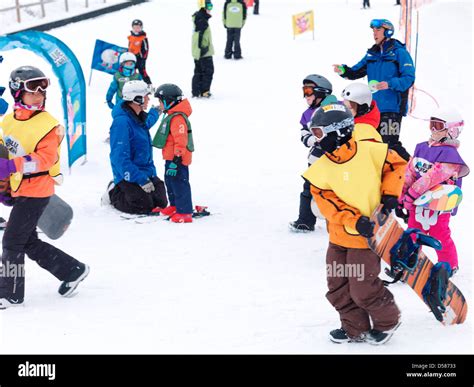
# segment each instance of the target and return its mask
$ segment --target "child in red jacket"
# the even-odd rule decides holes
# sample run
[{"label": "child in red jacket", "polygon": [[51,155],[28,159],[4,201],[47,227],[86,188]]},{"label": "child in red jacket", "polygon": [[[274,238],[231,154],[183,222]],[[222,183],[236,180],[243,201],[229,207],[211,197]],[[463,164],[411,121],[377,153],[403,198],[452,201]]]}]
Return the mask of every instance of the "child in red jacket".
[{"label": "child in red jacket", "polygon": [[160,101],[160,108],[166,115],[161,124],[157,132],[153,141],[154,146],[162,149],[163,158],[165,161],[165,182],[167,189],[170,205],[160,211],[163,215],[170,216],[171,221],[177,223],[192,223],[193,207],[191,193],[191,188],[189,182],[189,166],[192,161],[192,153],[194,149],[191,127],[191,125],[188,119],[192,112],[191,106],[188,100],[184,98],[181,89],[177,86],[173,84],[163,84],[157,88],[155,95]]}]

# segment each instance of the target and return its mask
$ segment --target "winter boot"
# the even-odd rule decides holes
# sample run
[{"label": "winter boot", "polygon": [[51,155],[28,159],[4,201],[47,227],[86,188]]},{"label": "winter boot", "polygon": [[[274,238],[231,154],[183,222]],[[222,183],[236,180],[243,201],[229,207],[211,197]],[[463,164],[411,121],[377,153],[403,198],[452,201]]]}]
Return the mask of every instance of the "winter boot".
[{"label": "winter boot", "polygon": [[301,233],[305,233],[314,231],[315,229],[314,225],[308,225],[300,220],[299,219],[297,220],[289,223],[289,228],[292,232]]},{"label": "winter boot", "polygon": [[182,214],[176,213],[170,218],[171,222],[178,223],[192,223],[193,221],[192,214]]},{"label": "winter boot", "polygon": [[209,98],[213,95],[209,92],[211,91],[206,91],[202,93],[201,96],[201,97],[205,98]]},{"label": "winter boot", "polygon": [[110,193],[114,188],[116,186],[112,180],[108,185],[105,193],[102,195],[101,200],[101,204],[102,206],[109,205],[111,204]]},{"label": "winter boot", "polygon": [[2,310],[6,309],[10,307],[23,306],[23,300],[19,300],[11,298],[0,298],[0,310]]},{"label": "winter boot", "polygon": [[63,281],[58,290],[59,294],[64,297],[68,297],[72,294],[82,280],[83,280],[87,277],[90,271],[89,265],[81,264],[76,266],[72,269],[70,274],[68,278],[64,281]]},{"label": "winter boot", "polygon": [[365,340],[365,334],[362,334],[357,337],[353,338],[349,337],[346,332],[343,328],[339,328],[341,329],[336,329],[331,331],[329,334],[329,338],[332,342],[340,344],[341,343],[349,343],[364,342]]},{"label": "winter boot", "polygon": [[396,326],[393,328],[387,331],[380,331],[375,329],[371,329],[367,334],[366,338],[366,342],[367,342],[372,345],[381,345],[389,341],[393,334],[398,328],[402,322],[398,322]]},{"label": "winter boot", "polygon": [[176,207],[174,206],[168,206],[160,211],[162,215],[167,216],[173,216],[176,212]]}]

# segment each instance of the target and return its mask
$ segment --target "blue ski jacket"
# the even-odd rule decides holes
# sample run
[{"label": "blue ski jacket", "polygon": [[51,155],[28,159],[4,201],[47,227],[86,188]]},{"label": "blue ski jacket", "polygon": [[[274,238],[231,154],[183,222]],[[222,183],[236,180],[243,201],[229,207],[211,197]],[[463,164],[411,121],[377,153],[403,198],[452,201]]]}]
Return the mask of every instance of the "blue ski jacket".
[{"label": "blue ski jacket", "polygon": [[125,103],[115,106],[112,112],[113,122],[110,131],[110,148],[111,146],[110,158],[114,179],[114,183],[117,184],[123,180],[140,185],[146,184],[151,178],[156,176],[156,169],[153,162],[152,143],[151,136],[149,130],[157,123],[159,116],[159,111],[155,108],[150,109],[149,113],[142,112],[138,117],[131,108]]},{"label": "blue ski jacket", "polygon": [[388,83],[390,89],[384,90],[380,90],[372,95],[375,100],[381,113],[388,112],[393,112],[406,115],[408,106],[408,94],[409,88],[415,83],[415,68],[411,57],[404,44],[395,39],[388,39],[383,43],[381,48],[376,45],[367,50],[366,55],[355,65],[351,67],[344,65],[345,72],[341,76],[344,78],[352,80],[361,78],[367,76],[369,82],[373,80],[380,82],[384,81]]}]

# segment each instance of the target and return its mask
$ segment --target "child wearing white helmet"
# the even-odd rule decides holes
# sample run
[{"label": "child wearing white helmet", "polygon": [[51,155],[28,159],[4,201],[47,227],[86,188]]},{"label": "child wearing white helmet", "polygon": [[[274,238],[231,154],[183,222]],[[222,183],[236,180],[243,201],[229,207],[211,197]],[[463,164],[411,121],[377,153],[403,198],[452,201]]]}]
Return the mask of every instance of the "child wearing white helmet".
[{"label": "child wearing white helmet", "polygon": [[382,142],[382,138],[377,129],[380,123],[380,112],[369,88],[366,84],[354,82],[348,85],[343,91],[341,95],[345,106],[350,110],[354,117],[354,127],[353,136],[355,140],[369,140]]},{"label": "child wearing white helmet", "polygon": [[[120,104],[123,100],[122,95],[122,89],[126,82],[134,80],[142,80],[142,77],[139,73],[136,68],[137,58],[133,53],[129,52],[125,52],[120,55],[119,60],[120,66],[118,70],[114,75],[106,95],[106,101],[110,109],[113,109],[116,104]],[[115,97],[115,104],[113,102],[114,95]]]},{"label": "child wearing white helmet", "polygon": [[[442,250],[437,250],[438,260],[446,269],[449,275],[458,270],[458,258],[456,248],[451,236],[451,232],[449,226],[450,218],[456,214],[458,208],[445,212],[427,210],[415,206],[414,201],[429,190],[440,184],[454,184],[461,188],[462,180],[469,172],[469,168],[460,156],[458,149],[460,144],[458,137],[464,126],[463,118],[454,107],[440,108],[432,114],[429,124],[431,134],[429,140],[418,144],[406,170],[404,187],[400,199],[400,203],[408,212],[408,227],[421,229],[428,234],[440,240],[442,244]],[[429,216],[429,222],[426,221]]]}]

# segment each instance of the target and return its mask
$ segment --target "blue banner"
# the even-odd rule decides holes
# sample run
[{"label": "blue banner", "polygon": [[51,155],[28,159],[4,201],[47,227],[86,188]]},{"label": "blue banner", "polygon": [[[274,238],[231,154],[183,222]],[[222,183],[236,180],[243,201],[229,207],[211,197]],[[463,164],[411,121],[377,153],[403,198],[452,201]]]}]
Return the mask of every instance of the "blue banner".
[{"label": "blue banner", "polygon": [[31,51],[40,56],[52,65],[53,71],[58,78],[61,87],[65,126],[68,149],[68,160],[69,168],[77,159],[87,154],[86,139],[86,87],[83,73],[79,62],[74,54],[67,45],[55,37],[46,33],[37,31],[26,31],[13,34],[0,36],[0,51],[5,51],[20,48]]},{"label": "blue banner", "polygon": [[91,67],[93,69],[105,72],[113,75],[118,71],[119,65],[119,57],[123,52],[127,52],[129,49],[112,44],[97,39],[94,50]]}]

